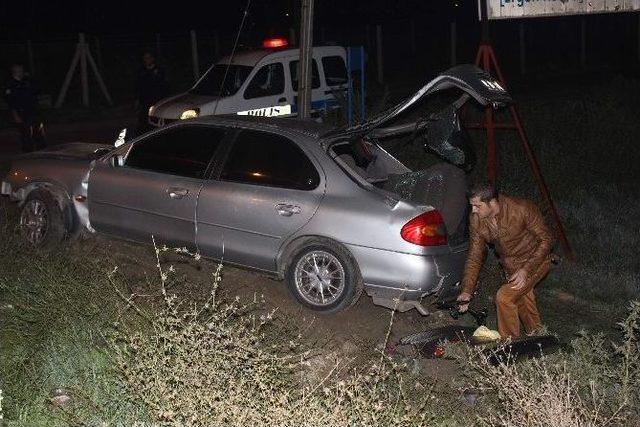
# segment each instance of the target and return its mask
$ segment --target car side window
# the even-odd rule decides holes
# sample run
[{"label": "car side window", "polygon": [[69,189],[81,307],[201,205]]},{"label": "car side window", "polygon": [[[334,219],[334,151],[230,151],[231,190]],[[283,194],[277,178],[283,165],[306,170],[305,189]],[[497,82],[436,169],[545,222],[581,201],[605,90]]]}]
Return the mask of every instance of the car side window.
[{"label": "car side window", "polygon": [[284,92],[284,69],[282,63],[273,63],[264,66],[255,74],[244,93],[244,99],[250,99],[278,95]]},{"label": "car side window", "polygon": [[264,132],[244,130],[238,136],[221,172],[221,180],[242,183],[300,190],[314,190],[320,182],[320,176],[314,165],[307,156],[293,141],[281,136]]},{"label": "car side window", "polygon": [[203,126],[185,126],[169,129],[160,133],[154,134],[134,144],[126,159],[125,166],[132,168],[145,170],[167,174],[200,179],[204,178],[205,171],[217,148],[227,132],[223,129]]},{"label": "car side window", "polygon": [[[289,64],[291,79],[292,88],[294,92],[298,92],[299,78],[299,71],[300,67],[299,65],[299,61],[291,61]],[[312,89],[316,89],[320,87],[320,80],[318,68],[315,58],[312,61]]]},{"label": "car side window", "polygon": [[339,56],[328,56],[322,58],[322,62],[326,84],[330,86],[344,84],[348,82],[347,76],[347,72],[345,64],[343,58]]}]

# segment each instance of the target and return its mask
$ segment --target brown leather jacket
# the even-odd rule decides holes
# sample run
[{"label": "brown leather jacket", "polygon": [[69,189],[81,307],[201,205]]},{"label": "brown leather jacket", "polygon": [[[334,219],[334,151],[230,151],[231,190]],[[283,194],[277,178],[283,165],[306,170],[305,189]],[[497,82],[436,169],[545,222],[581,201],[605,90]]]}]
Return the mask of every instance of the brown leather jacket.
[{"label": "brown leather jacket", "polygon": [[548,259],[554,240],[552,235],[545,223],[544,217],[536,205],[529,201],[501,195],[498,199],[500,210],[497,220],[498,226],[495,232],[488,224],[489,219],[480,220],[476,214],[470,214],[469,246],[462,283],[463,292],[473,293],[479,273],[484,260],[486,244],[493,245],[505,273],[511,275],[520,268],[524,268],[530,277],[544,261]]}]

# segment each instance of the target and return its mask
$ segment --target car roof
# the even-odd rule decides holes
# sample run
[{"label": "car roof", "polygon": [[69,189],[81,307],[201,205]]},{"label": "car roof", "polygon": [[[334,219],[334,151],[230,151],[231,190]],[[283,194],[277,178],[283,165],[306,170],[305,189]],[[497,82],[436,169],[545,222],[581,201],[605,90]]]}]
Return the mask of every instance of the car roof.
[{"label": "car roof", "polygon": [[284,118],[262,117],[228,114],[230,115],[207,116],[176,122],[176,124],[198,123],[203,124],[229,126],[233,127],[271,130],[297,134],[317,139],[334,128],[330,126],[310,120],[303,120],[292,118]]},{"label": "car roof", "polygon": [[[233,56],[226,56],[215,63],[218,64],[227,64],[229,63],[239,65],[254,66],[267,56],[272,57],[269,59],[281,59],[295,57],[299,57],[299,48],[286,49],[259,49],[236,52]],[[345,55],[345,49],[340,46],[313,46],[313,53],[316,55]]]}]

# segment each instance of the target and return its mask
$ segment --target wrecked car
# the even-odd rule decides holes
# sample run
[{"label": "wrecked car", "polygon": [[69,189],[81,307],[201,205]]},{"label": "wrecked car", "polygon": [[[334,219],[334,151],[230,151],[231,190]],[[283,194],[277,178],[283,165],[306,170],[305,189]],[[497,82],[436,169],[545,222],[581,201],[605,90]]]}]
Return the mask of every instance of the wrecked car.
[{"label": "wrecked car", "polygon": [[[509,94],[490,76],[472,65],[462,65],[440,74],[408,99],[365,123],[335,130],[312,121],[241,116],[217,116],[181,121],[147,133],[117,147],[74,143],[16,157],[7,176],[2,179],[1,193],[21,203],[20,228],[25,239],[34,246],[53,246],[81,231],[98,232],[140,242],[154,241],[176,247],[185,247],[211,258],[271,274],[284,280],[296,301],[318,312],[335,313],[354,304],[364,289],[374,303],[403,311],[414,308],[426,315],[421,298],[457,292],[466,256],[466,189],[464,167],[470,159],[457,110],[470,99],[496,108],[511,102]],[[447,162],[413,172],[382,148],[379,141],[409,135],[425,139],[425,147],[440,154]],[[462,95],[440,112],[407,124],[394,124],[399,115],[429,95],[445,89],[457,90]]]}]

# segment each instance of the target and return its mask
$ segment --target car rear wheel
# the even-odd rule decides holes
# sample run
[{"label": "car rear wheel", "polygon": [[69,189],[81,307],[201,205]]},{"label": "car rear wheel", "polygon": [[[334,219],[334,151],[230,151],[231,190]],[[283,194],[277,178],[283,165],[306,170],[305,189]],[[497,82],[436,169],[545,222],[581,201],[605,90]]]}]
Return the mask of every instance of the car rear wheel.
[{"label": "car rear wheel", "polygon": [[297,252],[290,263],[286,273],[287,284],[290,291],[299,303],[311,309],[325,313],[335,313],[343,310],[356,303],[363,289],[362,279],[356,262],[346,249],[336,243],[320,241],[312,241]]},{"label": "car rear wheel", "polygon": [[51,194],[45,190],[34,190],[28,196],[22,208],[20,216],[20,231],[25,241],[35,247],[48,248],[54,247],[63,240],[65,234],[65,230],[63,213],[58,204]]}]

